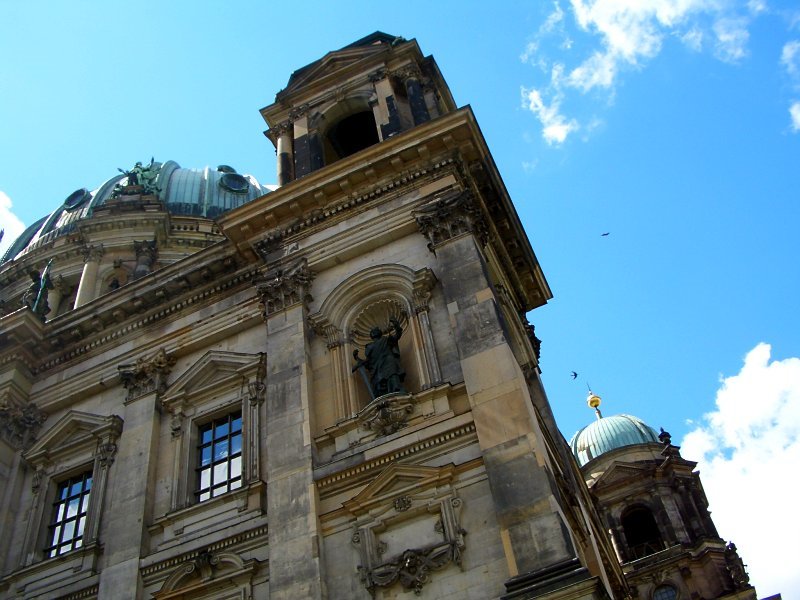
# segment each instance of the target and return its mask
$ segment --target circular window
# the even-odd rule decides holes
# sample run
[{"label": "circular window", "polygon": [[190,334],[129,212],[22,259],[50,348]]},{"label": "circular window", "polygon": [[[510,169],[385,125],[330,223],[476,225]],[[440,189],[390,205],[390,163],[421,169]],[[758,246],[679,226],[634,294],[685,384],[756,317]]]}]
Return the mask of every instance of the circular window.
[{"label": "circular window", "polygon": [[91,197],[91,193],[84,188],[82,188],[75,191],[66,198],[64,202],[64,208],[67,210],[73,210],[79,207],[87,201]]},{"label": "circular window", "polygon": [[224,188],[234,193],[243,194],[247,193],[249,189],[249,183],[247,179],[241,175],[234,173],[225,173],[220,180],[220,185]]},{"label": "circular window", "polygon": [[676,600],[678,596],[676,588],[670,585],[661,585],[654,590],[653,596],[653,600]]}]

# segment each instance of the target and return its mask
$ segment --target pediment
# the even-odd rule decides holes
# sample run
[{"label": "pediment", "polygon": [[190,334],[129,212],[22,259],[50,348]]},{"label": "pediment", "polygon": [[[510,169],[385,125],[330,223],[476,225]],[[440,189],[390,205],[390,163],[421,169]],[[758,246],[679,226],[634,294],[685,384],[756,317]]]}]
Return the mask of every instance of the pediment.
[{"label": "pediment", "polygon": [[368,512],[371,508],[389,503],[395,498],[402,495],[415,494],[435,486],[449,485],[452,481],[455,473],[455,467],[452,463],[441,467],[428,467],[417,465],[407,465],[393,464],[385,469],[369,484],[354,497],[343,503],[344,508],[356,516]]},{"label": "pediment", "polygon": [[25,458],[32,463],[47,459],[56,453],[61,453],[85,446],[95,446],[98,440],[104,437],[117,437],[122,430],[123,421],[118,415],[103,416],[74,410],[70,410],[48,430],[44,433],[32,447],[25,452]]},{"label": "pediment", "polygon": [[305,86],[309,83],[326,77],[385,50],[387,46],[383,44],[371,45],[344,49],[330,52],[316,62],[296,72],[291,76],[288,84],[283,93],[291,93]]},{"label": "pediment", "polygon": [[241,386],[258,369],[262,359],[262,354],[242,353],[213,350],[206,353],[173,382],[163,396],[161,401],[166,405],[180,401],[188,397],[197,397],[214,390],[223,389],[232,385]]},{"label": "pediment", "polygon": [[605,471],[594,483],[593,489],[599,489],[606,486],[610,486],[620,482],[627,482],[653,476],[653,466],[630,463],[613,462]]}]

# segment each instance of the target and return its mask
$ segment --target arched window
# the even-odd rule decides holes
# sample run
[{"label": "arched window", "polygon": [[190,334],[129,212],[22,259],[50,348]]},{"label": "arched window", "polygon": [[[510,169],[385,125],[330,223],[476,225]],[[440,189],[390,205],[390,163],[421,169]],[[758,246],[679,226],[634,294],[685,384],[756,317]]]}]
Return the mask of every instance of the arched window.
[{"label": "arched window", "polygon": [[678,596],[676,588],[671,585],[659,585],[655,590],[652,596],[653,600],[676,600]]},{"label": "arched window", "polygon": [[643,506],[636,506],[628,509],[622,514],[621,522],[624,531],[630,558],[638,559],[662,550],[664,546],[662,538],[655,520],[650,510]]},{"label": "arched window", "polygon": [[329,164],[338,160],[344,158],[379,142],[378,132],[372,110],[365,109],[350,114],[337,121],[326,131],[324,143],[325,151],[325,164]]}]

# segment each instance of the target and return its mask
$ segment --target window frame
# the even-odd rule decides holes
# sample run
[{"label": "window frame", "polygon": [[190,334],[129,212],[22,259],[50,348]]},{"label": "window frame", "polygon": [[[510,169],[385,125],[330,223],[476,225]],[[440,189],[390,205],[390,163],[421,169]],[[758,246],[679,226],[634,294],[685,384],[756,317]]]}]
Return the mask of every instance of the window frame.
[{"label": "window frame", "polygon": [[[117,449],[117,441],[122,431],[123,419],[116,415],[102,416],[70,410],[22,455],[32,468],[31,483],[32,498],[20,560],[20,567],[25,567],[41,561],[58,560],[70,555],[99,554],[99,535],[102,511],[110,469],[113,464]],[[92,473],[92,485],[85,513],[85,520],[81,545],[51,556],[51,526],[55,522],[53,509],[56,502],[59,484],[85,473]]]},{"label": "window frame", "polygon": [[[50,522],[47,527],[47,533],[43,551],[45,559],[54,558],[79,549],[84,546],[84,540],[91,502],[94,472],[92,467],[80,472],[53,482],[55,489],[55,496],[53,501],[49,503],[52,507]],[[67,540],[62,536],[69,521],[74,523],[71,537]],[[78,506],[75,515],[71,516],[69,512],[69,506],[73,500],[78,500]],[[77,495],[72,494],[70,490],[80,478],[80,487]],[[54,537],[55,530],[59,530],[57,543]],[[62,489],[66,489],[67,493],[66,498],[62,497]],[[70,546],[62,551],[61,546]],[[89,481],[88,490],[85,484]],[[79,527],[83,520],[83,528]],[[63,505],[63,513],[60,511]]]},{"label": "window frame", "polygon": [[[165,419],[161,423],[171,431],[172,474],[170,495],[166,512],[155,519],[158,523],[170,521],[176,513],[193,507],[207,505],[228,494],[246,492],[249,487],[261,480],[260,453],[260,431],[264,401],[266,358],[265,353],[244,353],[216,350],[211,350],[202,356],[171,384],[159,402]],[[195,491],[199,489],[199,428],[205,424],[238,411],[241,411],[241,451],[242,461],[241,486],[201,501]]]},{"label": "window frame", "polygon": [[[194,469],[195,473],[193,489],[194,499],[194,504],[200,504],[230,492],[242,489],[245,485],[244,452],[244,416],[241,407],[234,408],[220,415],[212,416],[195,424],[196,432]],[[227,442],[227,455],[223,458],[215,459],[214,447],[221,441]],[[231,477],[232,463],[239,458],[239,467],[238,484],[235,488],[230,483],[238,477]],[[215,475],[216,467],[227,464],[227,476],[217,481]],[[239,449],[237,453],[231,452],[232,441],[235,433],[238,433],[239,443]],[[202,470],[209,468],[209,485],[204,488],[202,484]],[[216,433],[223,420],[227,422],[226,432],[217,437]],[[207,465],[203,463],[203,452],[204,448],[209,448],[209,461]],[[203,434],[205,428],[210,428],[211,434],[208,442],[204,441]],[[240,428],[234,433],[231,425],[238,420]],[[216,492],[224,486],[224,491]],[[208,494],[204,499],[203,494]]]}]

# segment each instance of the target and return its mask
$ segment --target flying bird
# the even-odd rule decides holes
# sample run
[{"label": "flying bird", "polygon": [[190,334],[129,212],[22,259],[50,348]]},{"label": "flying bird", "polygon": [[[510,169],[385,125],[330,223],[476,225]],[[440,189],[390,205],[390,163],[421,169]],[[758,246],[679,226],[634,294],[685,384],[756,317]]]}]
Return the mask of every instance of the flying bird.
[{"label": "flying bird", "polygon": [[609,232],[604,232],[606,233],[602,233],[601,236],[602,237],[608,236],[611,233]]},{"label": "flying bird", "polygon": [[578,374],[577,372],[573,371],[571,371],[571,376],[574,381],[577,378]]}]

